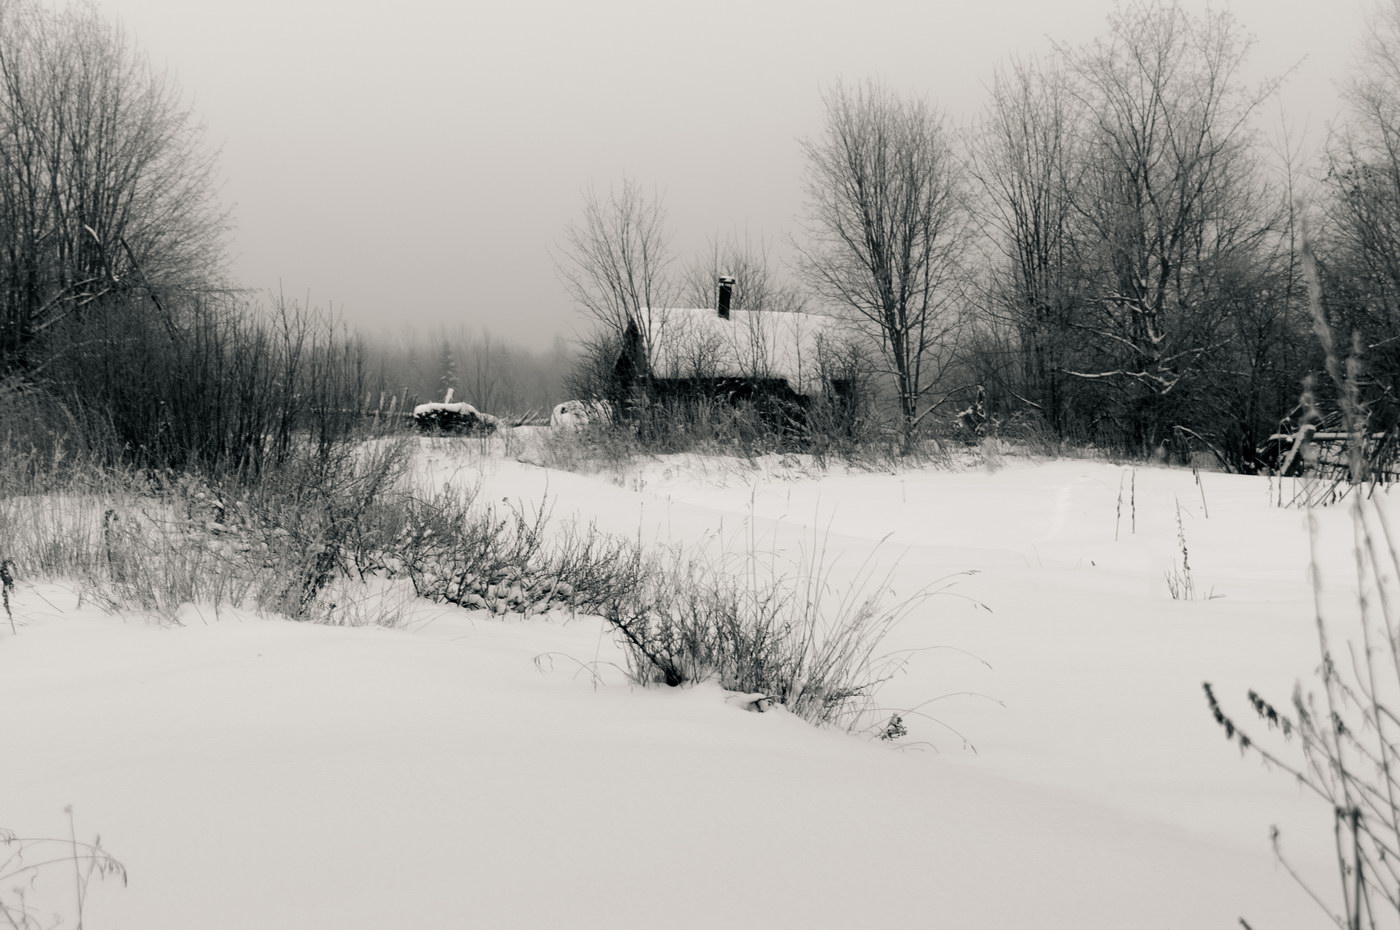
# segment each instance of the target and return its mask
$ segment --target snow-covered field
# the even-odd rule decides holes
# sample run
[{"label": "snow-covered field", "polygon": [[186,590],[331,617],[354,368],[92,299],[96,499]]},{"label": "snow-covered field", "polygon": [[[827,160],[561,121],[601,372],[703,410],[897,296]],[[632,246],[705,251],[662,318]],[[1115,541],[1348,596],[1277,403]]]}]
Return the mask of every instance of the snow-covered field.
[{"label": "snow-covered field", "polygon": [[[1313,928],[1327,921],[1273,857],[1268,830],[1278,824],[1292,865],[1333,895],[1330,812],[1286,777],[1240,755],[1209,717],[1200,685],[1206,680],[1242,720],[1250,686],[1284,705],[1296,681],[1310,682],[1317,659],[1306,514],[1271,505],[1268,480],[1147,467],[1008,459],[1003,467],[821,475],[772,458],[753,466],[691,456],[647,461],[621,474],[575,475],[484,452],[474,441],[429,440],[417,460],[422,482],[480,482],[484,499],[552,506],[554,521],[591,520],[605,531],[717,549],[750,545],[781,560],[824,546],[835,584],[886,572],[896,600],[964,571],[951,590],[919,602],[885,645],[910,652],[905,672],[885,685],[880,703],[905,714],[910,734],[893,744],[812,727],[783,712],[747,713],[725,702],[718,686],[645,690],[625,684],[620,651],[596,618],[506,619],[423,603],[409,605],[402,628],[309,626],[190,604],[178,626],[99,611],[59,584],[17,589],[17,635],[0,626],[0,825],[23,835],[66,835],[71,804],[80,840],[98,833],[131,878],[91,884],[82,918],[89,928],[677,927],[1220,928]],[[1349,518],[1342,507],[1319,514],[1318,561],[1325,610],[1342,620],[1353,610]],[[30,901],[74,920],[72,873],[61,869],[30,891]],[[1178,504],[1198,600],[1173,600],[1165,575],[1179,567]]]}]

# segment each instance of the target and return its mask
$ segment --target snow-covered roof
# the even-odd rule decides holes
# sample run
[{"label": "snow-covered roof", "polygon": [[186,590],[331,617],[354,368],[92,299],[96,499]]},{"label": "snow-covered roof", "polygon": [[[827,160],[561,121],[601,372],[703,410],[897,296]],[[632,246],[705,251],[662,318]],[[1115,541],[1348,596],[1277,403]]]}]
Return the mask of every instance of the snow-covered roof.
[{"label": "snow-covered roof", "polygon": [[733,310],[728,320],[720,317],[714,308],[666,308],[647,311],[647,322],[650,333],[650,362],[653,375],[660,378],[712,377],[781,378],[800,394],[818,393],[823,379],[823,360],[829,368],[852,336],[843,320],[807,313]]}]

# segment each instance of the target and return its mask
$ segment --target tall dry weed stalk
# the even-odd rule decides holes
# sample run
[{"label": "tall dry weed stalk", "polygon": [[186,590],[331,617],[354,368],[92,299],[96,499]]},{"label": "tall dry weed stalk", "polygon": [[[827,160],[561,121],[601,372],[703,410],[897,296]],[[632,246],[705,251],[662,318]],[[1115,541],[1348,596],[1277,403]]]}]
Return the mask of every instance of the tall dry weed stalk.
[{"label": "tall dry weed stalk", "polygon": [[[1354,613],[1340,620],[1326,616],[1317,557],[1317,514],[1309,511],[1309,526],[1314,548],[1314,617],[1321,660],[1313,692],[1296,687],[1289,707],[1281,707],[1252,690],[1247,693],[1250,707],[1275,740],[1268,744],[1259,743],[1225,712],[1209,682],[1203,685],[1210,710],[1225,734],[1243,750],[1288,773],[1331,808],[1341,907],[1289,869],[1340,929],[1349,930],[1387,926],[1400,915],[1400,581],[1400,548],[1379,502],[1357,494],[1350,502],[1356,591]],[[1272,835],[1276,852],[1286,866],[1276,827]]]},{"label": "tall dry weed stalk", "polygon": [[[1325,371],[1336,392],[1342,426],[1346,437],[1344,445],[1345,462],[1339,474],[1330,482],[1318,479],[1305,483],[1302,503],[1311,505],[1338,501],[1354,487],[1380,484],[1386,476],[1384,457],[1387,447],[1384,441],[1373,449],[1369,429],[1369,412],[1360,394],[1360,386],[1363,373],[1363,348],[1359,333],[1352,333],[1350,350],[1343,360],[1336,335],[1327,317],[1313,244],[1305,225],[1301,243],[1302,270],[1307,287],[1309,313],[1314,333],[1323,352]],[[1304,392],[1303,405],[1306,419],[1320,420],[1310,383]]]},{"label": "tall dry weed stalk", "polygon": [[1173,599],[1191,601],[1197,599],[1197,592],[1190,562],[1189,549],[1186,538],[1180,502],[1176,501],[1177,542],[1180,555],[1179,563],[1166,575],[1169,591]]},{"label": "tall dry weed stalk", "polygon": [[[1225,713],[1209,682],[1203,685],[1210,710],[1230,741],[1290,775],[1330,807],[1333,814],[1333,843],[1340,889],[1340,909],[1289,866],[1289,870],[1340,929],[1351,930],[1389,926],[1400,916],[1400,550],[1380,500],[1368,492],[1349,495],[1356,610],[1340,620],[1326,616],[1318,554],[1318,515],[1313,504],[1336,501],[1357,485],[1377,481],[1376,463],[1367,460],[1367,412],[1359,396],[1360,347],[1356,342],[1344,363],[1322,306],[1320,283],[1310,240],[1304,235],[1303,263],[1314,330],[1326,356],[1326,369],[1337,390],[1346,437],[1346,473],[1329,486],[1315,480],[1305,492],[1313,568],[1314,616],[1320,660],[1314,692],[1295,687],[1290,709],[1282,709],[1251,689],[1248,704],[1264,726],[1297,750],[1290,753],[1276,743],[1262,746]],[[1272,837],[1277,857],[1287,866],[1276,827]],[[1312,410],[1310,390],[1303,405]]]},{"label": "tall dry weed stalk", "polygon": [[[54,913],[52,906],[41,907],[29,898],[29,894],[47,890],[51,885],[71,881],[72,889],[65,909],[70,909],[78,930],[84,926],[86,900],[89,886],[94,879],[119,878],[125,887],[128,880],[126,868],[102,847],[100,836],[91,843],[77,841],[72,809],[68,807],[69,836],[65,837],[24,837],[0,827],[0,921],[11,930],[34,930],[64,924],[62,916]],[[45,906],[65,896],[55,892],[44,896]],[[66,876],[54,874],[63,869],[67,870]]]},{"label": "tall dry weed stalk", "polygon": [[[1128,477],[1129,472],[1121,472],[1115,514],[1115,542],[1119,541],[1121,525],[1121,518],[1123,514],[1124,490],[1124,482]],[[1132,468],[1131,473],[1131,479],[1128,499],[1130,511],[1131,532],[1135,535],[1136,529],[1136,497],[1135,492],[1136,468]]]}]

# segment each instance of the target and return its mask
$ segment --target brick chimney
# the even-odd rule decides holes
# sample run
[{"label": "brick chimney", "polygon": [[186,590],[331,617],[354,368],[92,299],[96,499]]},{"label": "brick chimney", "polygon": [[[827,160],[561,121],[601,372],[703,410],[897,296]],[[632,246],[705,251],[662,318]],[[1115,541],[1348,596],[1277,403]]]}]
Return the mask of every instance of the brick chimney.
[{"label": "brick chimney", "polygon": [[730,309],[733,287],[736,281],[732,276],[722,275],[718,279],[718,289],[717,308],[718,316],[722,319],[730,319]]}]

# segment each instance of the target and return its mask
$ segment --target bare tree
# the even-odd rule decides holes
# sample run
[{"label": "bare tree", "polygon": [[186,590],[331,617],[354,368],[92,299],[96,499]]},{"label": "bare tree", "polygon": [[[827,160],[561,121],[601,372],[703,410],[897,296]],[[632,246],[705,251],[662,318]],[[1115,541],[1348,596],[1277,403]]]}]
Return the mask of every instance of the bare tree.
[{"label": "bare tree", "polygon": [[1383,0],[1373,8],[1368,17],[1360,64],[1362,70],[1350,80],[1346,88],[1346,99],[1351,108],[1348,138],[1396,177],[1400,179],[1400,100],[1395,96],[1400,90],[1400,0]]},{"label": "bare tree", "polygon": [[1304,147],[1284,120],[1271,140],[1268,194],[1274,206],[1267,216],[1271,232],[1257,248],[1220,265],[1213,274],[1212,299],[1221,312],[1219,334],[1226,346],[1203,371],[1208,390],[1196,391],[1193,414],[1202,431],[1210,434],[1227,469],[1246,473],[1276,466],[1269,456],[1269,437],[1279,431],[1281,422],[1299,403],[1300,386],[1308,370],[1312,343],[1301,263],[1301,218],[1298,206],[1303,196],[1301,166],[1307,156]]},{"label": "bare tree", "polygon": [[471,368],[464,381],[471,395],[467,399],[484,411],[492,412],[514,406],[516,402],[512,371],[515,366],[514,350],[493,337],[489,331],[483,327],[479,336],[470,342]]},{"label": "bare tree", "polygon": [[35,342],[60,323],[86,311],[121,306],[105,298],[134,290],[161,303],[161,296],[209,289],[221,274],[227,215],[215,202],[215,158],[203,145],[202,132],[174,84],[131,48],[121,30],[102,21],[91,7],[76,6],[57,12],[31,0],[0,0],[0,367],[26,362]]},{"label": "bare tree", "polygon": [[807,167],[809,245],[802,250],[802,266],[811,285],[824,298],[847,311],[878,345],[897,392],[903,439],[907,447],[925,410],[919,411],[947,371],[964,314],[959,295],[967,219],[961,170],[951,148],[942,115],[922,99],[901,97],[873,81],[853,89],[838,84],[825,92],[826,126],[824,134],[803,144]]},{"label": "bare tree", "polygon": [[1080,231],[1080,262],[1092,272],[1088,296],[1095,315],[1080,330],[1101,356],[1093,366],[1072,371],[1078,378],[1109,381],[1128,442],[1149,449],[1166,439],[1176,415],[1173,393],[1220,343],[1218,304],[1210,299],[1217,269],[1244,263],[1270,230],[1261,217],[1249,120],[1273,88],[1245,89],[1239,74],[1251,43],[1227,13],[1192,16],[1172,2],[1143,2],[1127,6],[1110,19],[1109,34],[1079,49],[1063,50],[1086,121],[1082,126],[1073,202]]},{"label": "bare tree", "polygon": [[761,238],[756,242],[746,236],[742,240],[732,237],[711,239],[708,251],[688,266],[681,281],[682,301],[689,307],[711,307],[716,299],[716,282],[721,275],[734,278],[730,307],[734,310],[765,312],[795,312],[803,310],[805,302],[801,291],[794,285],[784,280],[770,255],[768,243]]},{"label": "bare tree", "polygon": [[594,189],[585,194],[583,219],[566,227],[560,255],[555,259],[558,274],[579,308],[620,339],[630,325],[635,325],[646,339],[650,337],[651,309],[671,305],[672,292],[667,273],[672,259],[663,203],[658,197],[649,197],[630,179],[602,196]]},{"label": "bare tree", "polygon": [[974,142],[970,170],[982,189],[978,215],[994,250],[987,296],[987,323],[1008,331],[1009,348],[1019,359],[1015,392],[1023,402],[1038,410],[1045,421],[1062,434],[1066,427],[1068,396],[1064,369],[1071,364],[1073,339],[1068,327],[1078,305],[1082,277],[1075,253],[1071,164],[1076,112],[1066,73],[1057,66],[1017,60],[995,72],[990,99]]},{"label": "bare tree", "polygon": [[1369,15],[1358,72],[1346,86],[1347,116],[1329,148],[1327,220],[1322,243],[1329,310],[1344,339],[1356,333],[1362,356],[1360,394],[1378,428],[1393,429],[1400,418],[1400,264],[1400,0],[1382,0]]}]

